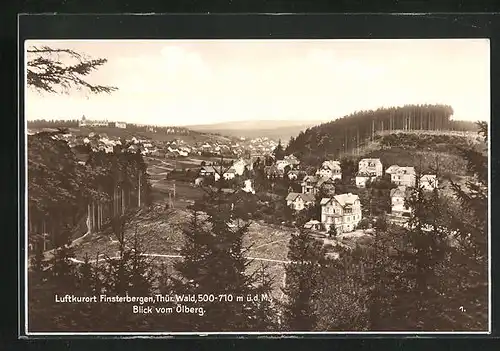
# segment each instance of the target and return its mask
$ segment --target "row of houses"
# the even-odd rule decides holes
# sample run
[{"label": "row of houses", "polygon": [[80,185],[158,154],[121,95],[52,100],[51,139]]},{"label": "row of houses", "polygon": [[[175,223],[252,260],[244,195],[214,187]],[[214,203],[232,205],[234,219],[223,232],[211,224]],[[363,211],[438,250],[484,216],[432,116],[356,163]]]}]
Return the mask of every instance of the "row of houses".
[{"label": "row of houses", "polygon": [[[383,176],[383,165],[380,159],[376,158],[367,158],[359,161],[358,170],[356,177],[356,186],[360,188],[366,187],[367,182]],[[416,172],[414,167],[410,166],[392,165],[386,169],[385,173],[391,176],[391,182],[399,186],[414,187],[416,186]],[[438,186],[437,175],[426,174],[420,176],[420,185],[426,190],[432,190]]]},{"label": "row of houses", "polygon": [[244,174],[245,170],[249,171],[253,169],[253,162],[252,158],[246,159],[241,158],[233,162],[233,163],[229,168],[221,166],[212,166],[214,165],[206,166],[202,166],[200,170],[199,176],[202,177],[214,176],[216,181],[220,179],[222,172],[222,177],[227,180],[233,179],[237,176],[241,176]]},{"label": "row of houses", "polygon": [[[342,179],[342,169],[339,161],[325,161],[317,171],[315,176],[305,175],[301,183],[302,193],[290,192],[286,198],[287,205],[297,212],[315,204],[316,196],[321,188],[336,195],[326,198],[322,198],[320,202],[321,210],[321,217],[320,221],[313,219],[306,224],[310,228],[321,227],[329,231],[331,226],[335,226],[337,232],[348,232],[354,230],[362,218],[361,204],[358,195],[349,193],[345,194],[335,194],[335,180]],[[406,206],[406,200],[409,194],[410,187],[416,186],[416,172],[414,167],[392,165],[384,172],[391,176],[391,181],[398,186],[390,191],[391,205],[391,219],[396,223],[405,224],[411,213],[411,209]],[[383,165],[380,159],[368,158],[359,161],[356,179],[356,186],[362,188],[366,186],[368,180],[372,180],[383,176]],[[420,184],[424,190],[430,191],[436,188],[438,184],[436,175],[421,175]]]}]

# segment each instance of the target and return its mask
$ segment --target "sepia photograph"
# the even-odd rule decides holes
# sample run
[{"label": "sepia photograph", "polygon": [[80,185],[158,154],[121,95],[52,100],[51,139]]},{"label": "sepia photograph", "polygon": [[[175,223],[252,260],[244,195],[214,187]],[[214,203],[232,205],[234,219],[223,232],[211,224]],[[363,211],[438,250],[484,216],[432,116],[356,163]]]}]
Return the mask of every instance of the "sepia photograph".
[{"label": "sepia photograph", "polygon": [[24,94],[25,168],[25,326],[26,335],[143,335],[367,333],[489,333],[491,328],[490,257],[490,43],[488,39],[174,40],[112,40],[26,40],[19,54],[24,55]]}]

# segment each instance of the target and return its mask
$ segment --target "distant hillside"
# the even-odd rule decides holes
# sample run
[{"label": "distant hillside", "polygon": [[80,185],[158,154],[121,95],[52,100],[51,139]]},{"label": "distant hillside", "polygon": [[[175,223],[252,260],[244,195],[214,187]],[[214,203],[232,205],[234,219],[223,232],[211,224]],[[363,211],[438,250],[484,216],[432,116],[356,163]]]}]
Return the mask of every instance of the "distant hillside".
[{"label": "distant hillside", "polygon": [[[482,136],[473,132],[439,131],[427,131],[399,131],[378,133],[373,140],[359,148],[343,154],[339,157],[342,161],[352,165],[347,176],[353,176],[357,171],[358,161],[362,158],[379,158],[387,169],[390,165],[413,166],[417,171],[434,173],[438,169],[441,176],[450,177],[455,180],[470,174],[467,163],[462,154],[461,148],[473,148],[480,153],[484,153],[487,146],[484,142]],[[331,154],[321,155],[303,155],[301,161],[310,166],[318,167],[323,160],[334,158]]]},{"label": "distant hillside", "polygon": [[450,106],[442,105],[407,105],[402,107],[383,108],[369,111],[360,111],[333,121],[312,127],[302,132],[288,144],[286,152],[293,153],[298,156],[315,155],[319,156],[329,154],[337,157],[352,150],[360,147],[372,140],[378,132],[398,130],[449,130],[451,126],[450,119],[454,111]]},{"label": "distant hillside", "polygon": [[255,120],[253,121],[239,121],[202,125],[187,126],[190,130],[207,133],[215,133],[229,136],[250,138],[265,137],[272,139],[278,139],[287,140],[296,135],[300,132],[323,122],[324,121],[312,120],[302,120],[296,121],[292,120],[288,121],[284,120]]},{"label": "distant hillside", "polygon": [[[163,128],[159,128],[154,131],[150,131],[143,129],[132,129],[128,128],[124,129],[112,127],[106,127],[102,126],[98,127],[89,127],[69,127],[68,130],[73,134],[79,136],[86,136],[92,132],[98,134],[105,134],[110,137],[130,139],[133,137],[140,139],[146,139],[158,141],[182,140],[188,143],[197,142],[214,142],[212,141],[226,142],[230,141],[232,137],[199,132],[180,127]],[[64,127],[56,125],[54,128],[38,128],[28,127],[30,131],[36,132],[42,130],[51,131],[55,131],[57,127],[62,128]]]}]

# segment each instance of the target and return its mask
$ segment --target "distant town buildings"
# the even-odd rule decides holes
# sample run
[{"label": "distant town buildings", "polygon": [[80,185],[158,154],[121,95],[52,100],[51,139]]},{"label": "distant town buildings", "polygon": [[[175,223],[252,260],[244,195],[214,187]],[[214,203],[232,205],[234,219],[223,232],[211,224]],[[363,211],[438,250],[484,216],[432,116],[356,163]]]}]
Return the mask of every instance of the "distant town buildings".
[{"label": "distant town buildings", "polygon": [[106,120],[91,120],[87,118],[86,118],[84,114],[79,121],[78,119],[78,126],[81,127],[114,127],[122,129],[126,129],[127,127],[127,123],[123,122],[110,122]]},{"label": "distant town buildings", "polygon": [[105,127],[109,126],[109,122],[108,121],[96,120],[90,120],[88,119],[83,115],[81,119],[78,122],[78,126],[81,127],[92,127],[105,126]]}]

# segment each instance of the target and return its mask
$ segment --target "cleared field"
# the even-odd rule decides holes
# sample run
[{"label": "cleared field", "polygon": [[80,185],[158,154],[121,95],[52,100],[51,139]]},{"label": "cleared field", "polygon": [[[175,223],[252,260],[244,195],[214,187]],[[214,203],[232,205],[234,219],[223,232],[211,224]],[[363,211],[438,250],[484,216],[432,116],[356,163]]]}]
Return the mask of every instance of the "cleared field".
[{"label": "cleared field", "polygon": [[[189,218],[189,212],[179,209],[168,211],[158,204],[150,212],[142,214],[128,225],[125,234],[126,240],[130,243],[136,232],[143,252],[152,255],[165,255],[178,256],[183,243],[182,227]],[[276,279],[276,294],[281,294],[280,288],[284,272],[284,266],[281,261],[287,261],[288,243],[291,232],[274,228],[254,221],[250,226],[248,234],[244,237],[244,246],[250,248],[245,254],[252,262],[248,268],[249,273],[265,264],[269,273]],[[109,230],[102,233],[88,235],[79,245],[75,246],[75,255],[78,260],[83,260],[86,254],[93,261],[100,255],[103,259],[105,254],[110,257],[116,257],[118,252],[118,241]],[[181,258],[175,257],[150,257],[154,261],[167,263],[173,271],[173,263]]]}]

